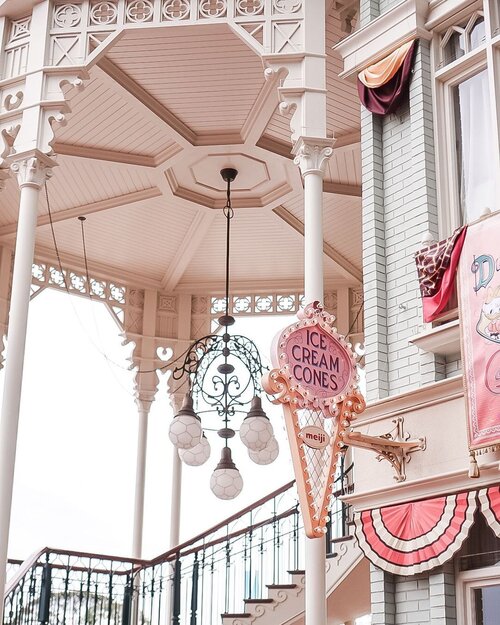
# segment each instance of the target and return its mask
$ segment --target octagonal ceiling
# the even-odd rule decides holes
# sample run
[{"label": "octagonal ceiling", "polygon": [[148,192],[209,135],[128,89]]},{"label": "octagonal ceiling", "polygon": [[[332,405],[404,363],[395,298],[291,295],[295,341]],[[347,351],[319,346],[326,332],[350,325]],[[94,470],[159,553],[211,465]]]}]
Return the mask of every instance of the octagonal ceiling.
[{"label": "octagonal ceiling", "polygon": [[[84,267],[77,217],[85,214],[90,268],[96,275],[116,276],[126,283],[168,290],[221,290],[224,274],[219,255],[225,224],[218,210],[225,204],[225,186],[219,174],[223,167],[234,167],[240,172],[233,185],[236,240],[232,260],[235,288],[247,288],[250,283],[263,288],[267,280],[276,288],[303,288],[303,188],[299,170],[292,160],[288,120],[277,113],[279,76],[265,81],[262,60],[223,24],[163,29],[128,29],[91,70],[84,92],[69,92],[71,109],[66,127],[57,129],[55,149],[59,163],[48,185],[55,234],[61,256],[75,267]],[[338,79],[339,59],[329,47],[327,53],[328,127],[338,136],[335,152],[327,168],[325,183],[325,281],[341,285],[360,284],[361,268],[359,109],[355,86]],[[10,180],[0,195],[0,245],[14,246],[18,197],[16,181]],[[42,201],[38,223],[37,254],[46,259],[56,258],[47,209]],[[334,4],[327,25],[329,46],[344,36]]]}]

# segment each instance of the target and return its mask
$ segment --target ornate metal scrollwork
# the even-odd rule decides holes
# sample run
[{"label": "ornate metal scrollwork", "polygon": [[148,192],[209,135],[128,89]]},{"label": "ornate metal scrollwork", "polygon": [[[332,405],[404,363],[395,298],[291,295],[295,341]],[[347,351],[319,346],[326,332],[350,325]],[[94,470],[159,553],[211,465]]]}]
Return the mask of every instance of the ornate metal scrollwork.
[{"label": "ornate metal scrollwork", "polygon": [[[172,376],[174,380],[180,380],[185,376],[189,377],[191,391],[198,404],[202,402],[221,417],[232,417],[251,401],[254,396],[262,394],[260,379],[266,369],[263,365],[256,345],[247,337],[240,335],[230,336],[213,334],[203,337],[192,344],[181,365],[173,370]],[[227,361],[231,365],[230,369],[225,374],[222,365]],[[230,350],[228,356],[226,350]]]}]

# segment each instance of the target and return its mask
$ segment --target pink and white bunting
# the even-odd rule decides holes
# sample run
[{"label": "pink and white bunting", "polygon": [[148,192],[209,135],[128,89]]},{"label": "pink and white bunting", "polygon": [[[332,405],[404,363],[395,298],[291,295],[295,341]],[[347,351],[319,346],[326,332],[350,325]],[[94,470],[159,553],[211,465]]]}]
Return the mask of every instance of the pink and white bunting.
[{"label": "pink and white bunting", "polygon": [[482,512],[488,524],[497,536],[500,538],[500,486],[493,486],[479,491],[479,498]]},{"label": "pink and white bunting", "polygon": [[383,570],[400,575],[412,575],[427,571],[448,561],[460,548],[467,536],[472,525],[477,504],[475,492],[456,494],[376,509],[364,511],[356,515],[356,536],[363,552],[370,561]]}]

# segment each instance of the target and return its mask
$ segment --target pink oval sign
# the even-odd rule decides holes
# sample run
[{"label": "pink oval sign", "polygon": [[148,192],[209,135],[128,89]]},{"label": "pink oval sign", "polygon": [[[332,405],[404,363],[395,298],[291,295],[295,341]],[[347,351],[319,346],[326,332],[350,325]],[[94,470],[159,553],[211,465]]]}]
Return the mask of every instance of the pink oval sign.
[{"label": "pink oval sign", "polygon": [[337,340],[324,331],[321,326],[314,326],[298,328],[292,332],[286,341],[284,350],[291,374],[296,384],[308,391],[315,397],[320,398],[334,397],[340,395],[346,391],[351,383],[354,373],[352,358],[345,347]]},{"label": "pink oval sign", "polygon": [[327,446],[330,442],[330,438],[327,434],[321,427],[315,426],[306,426],[300,430],[298,435],[303,441],[309,447],[317,449],[321,449]]}]

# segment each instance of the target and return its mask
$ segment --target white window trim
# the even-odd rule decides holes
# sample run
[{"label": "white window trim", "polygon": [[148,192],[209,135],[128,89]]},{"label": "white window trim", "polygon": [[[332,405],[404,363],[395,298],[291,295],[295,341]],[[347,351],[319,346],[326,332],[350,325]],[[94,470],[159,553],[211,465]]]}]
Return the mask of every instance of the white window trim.
[{"label": "white window trim", "polygon": [[[497,147],[494,151],[496,162],[495,196],[500,199],[500,35],[490,36],[491,31],[490,0],[484,0],[483,7],[484,11],[486,38],[485,43],[450,64],[440,67],[440,38],[448,29],[450,24],[436,32],[432,42],[432,66],[431,71],[434,95],[433,102],[434,128],[436,155],[437,192],[439,212],[439,234],[441,239],[450,236],[453,231],[462,224],[460,212],[459,176],[456,149],[456,137],[454,117],[454,106],[452,92],[453,87],[488,67],[490,105],[493,135],[497,137]],[[494,211],[500,210],[500,204],[488,208]]]},{"label": "white window trim", "polygon": [[486,568],[467,571],[458,574],[456,583],[457,601],[457,621],[458,625],[475,625],[474,617],[473,590],[477,588],[488,586],[500,585],[500,567],[496,566],[492,566]]}]

